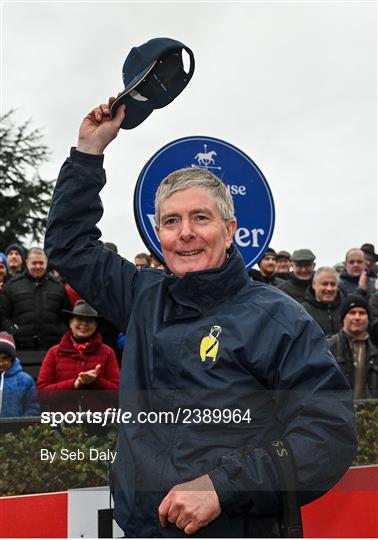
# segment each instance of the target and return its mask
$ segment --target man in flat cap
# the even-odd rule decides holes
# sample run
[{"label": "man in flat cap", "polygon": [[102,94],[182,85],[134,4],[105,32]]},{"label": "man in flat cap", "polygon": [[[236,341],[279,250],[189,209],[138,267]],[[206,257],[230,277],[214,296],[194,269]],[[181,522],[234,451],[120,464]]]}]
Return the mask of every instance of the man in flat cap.
[{"label": "man in flat cap", "polygon": [[[106,103],[88,113],[81,126],[78,143],[61,169],[50,210],[45,245],[51,261],[88,302],[115,325],[127,327],[127,350],[123,357],[120,388],[120,410],[132,412],[133,421],[120,425],[117,456],[112,472],[115,500],[115,518],[127,537],[184,537],[197,533],[202,537],[269,537],[283,534],[280,524],[294,523],[287,515],[282,521],[283,500],[298,493],[299,505],[312,500],[336,483],[352,462],[356,443],[350,387],[331,356],[323,332],[299,305],[273,287],[250,280],[243,261],[232,241],[237,226],[231,195],[224,184],[206,168],[189,168],[171,173],[161,182],[156,195],[155,220],[167,270],[136,269],[135,265],[103,246],[97,224],[103,212],[99,194],[104,185],[103,151],[117,135],[125,113],[121,106],[112,120]],[[295,530],[299,535],[300,525],[295,519]],[[280,482],[281,468],[286,479]]]},{"label": "man in flat cap", "polygon": [[307,249],[300,249],[293,252],[291,259],[293,271],[288,280],[279,286],[280,289],[300,303],[303,303],[306,297],[308,291],[311,286],[315,267],[315,256],[311,250]]},{"label": "man in flat cap", "polygon": [[276,276],[281,279],[285,281],[290,277],[292,265],[291,264],[291,257],[289,252],[285,250],[280,250],[277,254],[277,263]]}]

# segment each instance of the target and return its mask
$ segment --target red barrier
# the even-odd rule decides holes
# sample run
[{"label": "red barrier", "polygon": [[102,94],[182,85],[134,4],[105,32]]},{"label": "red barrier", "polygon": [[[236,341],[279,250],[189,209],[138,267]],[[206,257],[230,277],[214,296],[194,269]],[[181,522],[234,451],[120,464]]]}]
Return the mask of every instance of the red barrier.
[{"label": "red barrier", "polygon": [[[337,485],[329,492],[319,499],[303,507],[302,512],[304,531],[304,537],[327,538],[376,538],[378,534],[378,466],[371,466],[351,468]],[[0,539],[5,537],[12,538],[67,538],[67,528],[68,496],[67,492],[58,493],[0,498]]]},{"label": "red barrier", "polygon": [[378,534],[378,466],[355,467],[350,469],[334,488],[322,497],[302,508],[302,514],[305,537],[326,538],[376,538]]},{"label": "red barrier", "polygon": [[67,538],[67,491],[62,493],[42,494],[0,498],[0,538]]}]

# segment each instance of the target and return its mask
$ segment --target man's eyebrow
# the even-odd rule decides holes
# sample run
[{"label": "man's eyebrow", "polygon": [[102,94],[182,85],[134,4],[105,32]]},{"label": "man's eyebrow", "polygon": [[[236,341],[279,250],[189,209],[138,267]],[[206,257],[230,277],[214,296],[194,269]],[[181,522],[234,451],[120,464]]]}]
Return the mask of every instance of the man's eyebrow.
[{"label": "man's eyebrow", "polygon": [[[189,210],[189,214],[191,215],[201,213],[210,214],[208,215],[213,215],[213,211],[210,208],[206,207],[201,207],[197,208],[194,208]],[[181,217],[181,214],[178,212],[168,212],[164,214],[162,214],[161,219],[162,220],[173,217]]]},{"label": "man's eyebrow", "polygon": [[179,216],[179,213],[175,212],[167,212],[169,213],[162,214],[160,219],[163,220],[171,217],[175,217]]},{"label": "man's eyebrow", "polygon": [[213,214],[212,210],[210,208],[206,207],[200,207],[198,208],[197,208],[190,210],[189,214],[200,213]]}]

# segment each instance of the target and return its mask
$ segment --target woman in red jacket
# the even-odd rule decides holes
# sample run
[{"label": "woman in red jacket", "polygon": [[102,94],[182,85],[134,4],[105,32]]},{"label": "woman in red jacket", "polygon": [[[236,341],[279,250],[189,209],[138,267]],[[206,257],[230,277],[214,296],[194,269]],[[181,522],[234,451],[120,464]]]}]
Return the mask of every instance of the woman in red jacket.
[{"label": "woman in red jacket", "polygon": [[99,316],[96,311],[83,300],[78,300],[75,304],[72,311],[64,310],[64,312],[70,315],[69,324],[69,329],[63,336],[59,344],[52,347],[48,350],[41,366],[37,382],[38,396],[44,407],[56,410],[67,409],[74,410],[81,409],[102,410],[116,405],[119,385],[119,367],[114,351],[102,342],[101,334],[98,329]]}]

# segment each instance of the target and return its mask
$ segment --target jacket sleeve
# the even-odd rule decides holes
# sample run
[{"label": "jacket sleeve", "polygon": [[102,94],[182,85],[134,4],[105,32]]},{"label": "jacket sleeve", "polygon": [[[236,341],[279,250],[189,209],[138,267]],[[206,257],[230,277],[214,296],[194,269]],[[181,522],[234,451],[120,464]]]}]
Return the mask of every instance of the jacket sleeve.
[{"label": "jacket sleeve", "polygon": [[[273,393],[277,418],[283,428],[283,436],[290,447],[294,456],[299,500],[301,505],[317,497],[332,487],[346,471],[354,458],[356,446],[356,437],[353,405],[350,388],[329,351],[324,335],[313,321],[307,320],[295,336],[288,337],[280,344],[281,352],[275,366],[275,380]],[[238,449],[223,457],[219,466],[209,473],[221,502],[222,509],[232,515],[247,511],[257,515],[272,514],[280,511],[280,489],[277,472],[270,456],[264,448],[243,447]]]},{"label": "jacket sleeve", "polygon": [[107,390],[118,390],[119,386],[120,376],[120,372],[117,359],[115,354],[113,350],[109,348],[109,352],[106,363],[104,367],[103,371],[94,383],[90,384],[90,388],[96,389]]},{"label": "jacket sleeve", "polygon": [[128,322],[131,310],[133,285],[137,278],[138,273],[134,265],[109,249],[106,249],[100,239],[101,233],[96,225],[103,215],[103,209],[99,194],[105,183],[105,172],[102,166],[104,157],[85,154],[72,149],[71,155],[62,166],[54,192],[49,214],[45,238],[45,250],[51,262],[76,291],[83,298],[103,316],[117,327],[125,328]]},{"label": "jacket sleeve", "polygon": [[37,400],[35,383],[31,377],[27,376],[25,379],[25,383],[24,390],[22,398],[22,416],[38,416],[40,413],[40,407]]},{"label": "jacket sleeve", "polygon": [[37,386],[38,394],[46,393],[51,391],[62,390],[74,390],[74,384],[76,377],[60,381],[56,381],[56,347],[54,346],[48,350],[44,359],[43,360],[39,373],[37,381]]}]

